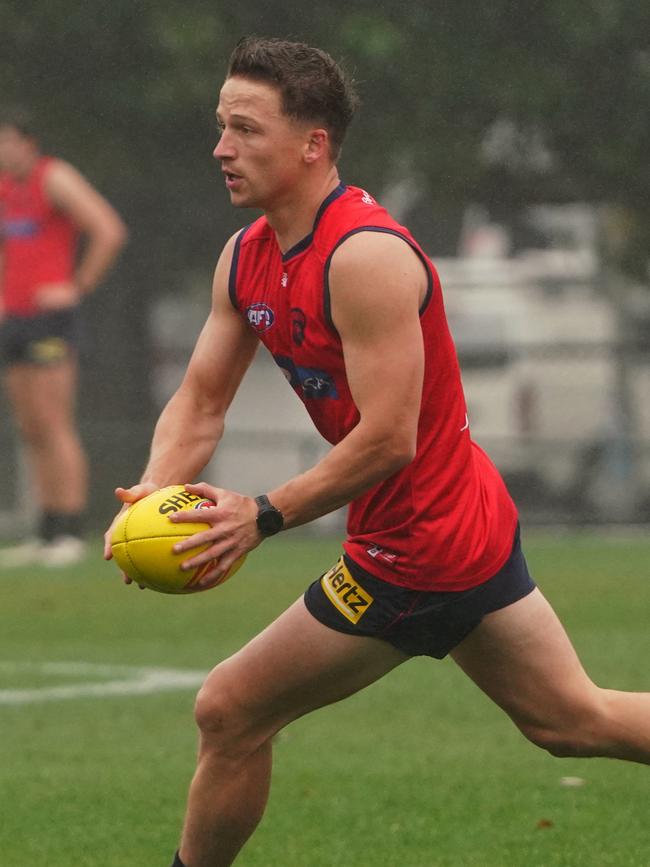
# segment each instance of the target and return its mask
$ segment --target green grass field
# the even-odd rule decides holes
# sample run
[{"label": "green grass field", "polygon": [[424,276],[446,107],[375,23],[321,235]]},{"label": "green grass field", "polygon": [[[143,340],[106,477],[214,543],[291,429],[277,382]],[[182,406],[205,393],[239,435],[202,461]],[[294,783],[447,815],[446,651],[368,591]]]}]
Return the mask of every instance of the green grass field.
[{"label": "green grass field", "polygon": [[[122,586],[114,567],[101,561],[98,546],[84,565],[68,571],[0,571],[0,865],[7,867],[168,867],[175,849],[197,741],[192,718],[193,684],[146,693],[148,668],[204,672],[243,643],[299,594],[307,581],[330,564],[338,554],[337,543],[288,534],[253,553],[242,572],[226,586],[196,597],[167,597]],[[417,660],[408,663],[363,693],[293,724],[277,739],[273,790],[265,819],[237,862],[244,867],[600,867],[647,867],[650,863],[650,832],[647,819],[650,785],[647,767],[600,760],[558,760],[531,746],[450,661]],[[523,541],[533,573],[564,621],[591,675],[603,686],[650,690],[650,539],[531,534]],[[562,777],[582,777],[581,787],[562,786]]]}]

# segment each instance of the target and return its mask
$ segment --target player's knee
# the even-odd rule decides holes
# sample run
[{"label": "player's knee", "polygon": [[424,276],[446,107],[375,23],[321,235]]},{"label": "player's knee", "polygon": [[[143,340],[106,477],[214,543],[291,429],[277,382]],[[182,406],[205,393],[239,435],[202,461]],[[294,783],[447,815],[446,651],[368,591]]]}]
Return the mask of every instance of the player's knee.
[{"label": "player's knee", "polygon": [[222,686],[217,678],[212,677],[203,684],[196,697],[194,712],[195,720],[198,727],[202,732],[215,734],[226,731],[233,717],[233,702],[228,693]]},{"label": "player's knee", "polygon": [[225,752],[245,750],[252,723],[238,695],[237,690],[232,688],[227,677],[221,676],[217,668],[206,681],[197,694],[194,713],[196,723],[200,731],[203,741]]},{"label": "player's knee", "polygon": [[18,428],[20,436],[24,443],[34,451],[49,451],[56,441],[57,431],[56,425],[52,425],[39,415],[34,417],[24,417],[18,419]]},{"label": "player's knee", "polygon": [[47,437],[47,428],[37,420],[23,417],[18,417],[16,421],[17,428],[21,438],[25,443],[33,448],[37,448],[41,447],[45,444]]}]

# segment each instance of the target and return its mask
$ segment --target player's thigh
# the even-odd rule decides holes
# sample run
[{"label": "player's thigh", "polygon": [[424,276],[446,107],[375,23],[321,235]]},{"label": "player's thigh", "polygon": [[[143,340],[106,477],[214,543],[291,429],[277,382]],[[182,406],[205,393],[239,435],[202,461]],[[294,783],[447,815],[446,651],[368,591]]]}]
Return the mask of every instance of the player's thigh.
[{"label": "player's thigh", "polygon": [[451,654],[455,662],[474,680],[476,684],[520,725],[552,726],[585,713],[597,698],[597,689],[587,676],[560,621],[540,591],[536,589],[532,593],[511,605],[487,615],[481,623]]},{"label": "player's thigh", "polygon": [[17,418],[23,427],[57,426],[69,422],[74,412],[77,377],[77,363],[73,356],[52,364],[18,364],[11,367],[6,374],[6,387]]},{"label": "player's thigh", "polygon": [[410,658],[386,642],[373,638],[353,636],[335,631],[317,621],[306,609],[301,597],[277,619],[233,656],[218,665],[208,677],[199,697],[198,707],[210,715],[212,702],[221,703],[225,696],[232,712],[243,716],[270,731],[275,731],[292,720],[319,707],[341,700],[367,686]]}]

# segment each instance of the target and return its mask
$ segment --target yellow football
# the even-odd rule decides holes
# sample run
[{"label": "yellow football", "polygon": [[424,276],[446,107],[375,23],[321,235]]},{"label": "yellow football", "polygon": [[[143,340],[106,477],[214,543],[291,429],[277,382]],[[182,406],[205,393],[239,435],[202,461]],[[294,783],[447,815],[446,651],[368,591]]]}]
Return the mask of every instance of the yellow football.
[{"label": "yellow football", "polygon": [[[192,571],[181,571],[180,564],[208,547],[204,545],[177,554],[171,549],[175,543],[205,529],[208,525],[200,520],[200,511],[215,505],[213,501],[187,491],[183,485],[174,485],[162,488],[137,501],[121,514],[113,530],[111,543],[113,557],[123,572],[135,582],[158,592],[173,594],[186,594],[205,589],[196,585],[212,566],[215,561],[210,561]],[[175,524],[168,519],[171,513],[182,511],[197,510],[197,522]],[[243,554],[218,583],[222,583],[236,573],[246,558]]]}]

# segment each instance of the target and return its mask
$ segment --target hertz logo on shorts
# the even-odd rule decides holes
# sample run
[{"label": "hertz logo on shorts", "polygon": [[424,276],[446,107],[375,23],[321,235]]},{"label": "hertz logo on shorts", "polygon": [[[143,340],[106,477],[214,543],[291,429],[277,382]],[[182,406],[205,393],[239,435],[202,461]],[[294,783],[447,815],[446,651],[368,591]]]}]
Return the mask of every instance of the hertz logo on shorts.
[{"label": "hertz logo on shorts", "polygon": [[321,585],[325,593],[334,606],[352,623],[356,624],[367,610],[375,599],[355,581],[342,558],[321,578]]}]

